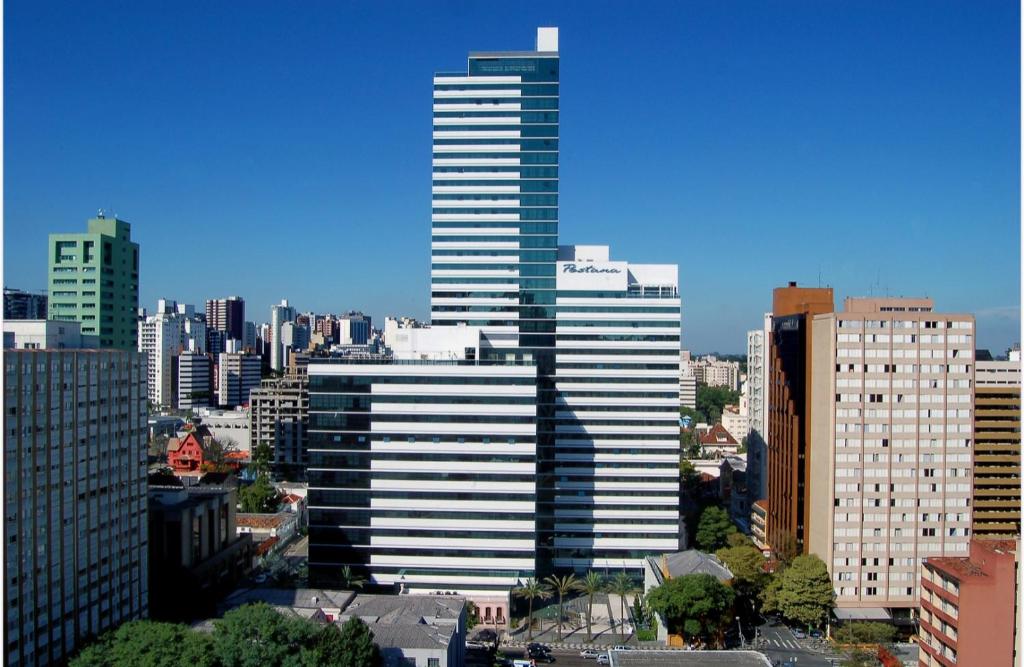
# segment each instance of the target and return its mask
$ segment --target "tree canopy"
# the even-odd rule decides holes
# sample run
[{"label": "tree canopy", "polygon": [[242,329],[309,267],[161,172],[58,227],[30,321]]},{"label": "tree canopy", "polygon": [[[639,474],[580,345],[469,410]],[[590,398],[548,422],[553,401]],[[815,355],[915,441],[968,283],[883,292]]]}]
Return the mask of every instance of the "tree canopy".
[{"label": "tree canopy", "polygon": [[737,529],[724,509],[714,506],[710,506],[705,509],[701,515],[696,534],[696,542],[700,549],[707,551],[714,551],[727,545],[729,535],[736,533]]},{"label": "tree canopy", "polygon": [[835,597],[832,583],[825,564],[821,559],[812,554],[797,556],[791,564],[775,576],[762,593],[763,611],[778,611],[786,619],[806,625],[820,627],[826,620],[833,606]]},{"label": "tree canopy", "polygon": [[340,628],[333,624],[321,625],[302,618],[284,616],[265,603],[241,606],[227,613],[222,620],[215,621],[213,634],[193,630],[184,625],[146,621],[131,621],[104,635],[83,649],[70,662],[71,667],[378,667],[381,661],[378,647],[374,644],[372,630],[358,618],[352,618]]},{"label": "tree canopy", "polygon": [[696,393],[696,410],[710,425],[719,422],[725,405],[735,405],[739,403],[740,394],[726,387],[716,386],[698,385]]},{"label": "tree canopy", "polygon": [[209,635],[193,631],[185,625],[142,620],[126,622],[84,648],[70,662],[71,667],[212,667],[218,666],[212,650],[212,640]]},{"label": "tree canopy", "polygon": [[730,546],[717,550],[716,555],[730,570],[734,574],[733,587],[738,596],[749,602],[743,610],[745,612],[754,610],[749,608],[750,603],[756,603],[761,592],[768,583],[770,576],[765,572],[764,567],[766,561],[761,551],[751,544],[741,544],[737,546]]},{"label": "tree canopy", "polygon": [[279,504],[279,494],[270,482],[266,472],[258,475],[253,483],[240,489],[238,495],[242,512],[261,513],[268,513],[277,511]]},{"label": "tree canopy", "polygon": [[651,609],[659,614],[669,630],[680,633],[685,636],[701,634],[706,637],[718,633],[731,617],[734,599],[734,591],[710,574],[693,574],[670,579],[650,591],[647,596],[647,601]]}]

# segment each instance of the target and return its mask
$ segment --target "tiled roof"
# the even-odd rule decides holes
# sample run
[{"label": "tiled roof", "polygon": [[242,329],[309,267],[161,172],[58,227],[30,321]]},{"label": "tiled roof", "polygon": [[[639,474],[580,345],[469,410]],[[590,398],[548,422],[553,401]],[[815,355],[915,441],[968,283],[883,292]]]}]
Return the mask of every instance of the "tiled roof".
[{"label": "tiled roof", "polygon": [[724,427],[721,423],[716,423],[707,433],[700,436],[699,440],[701,445],[724,446],[730,446],[728,445],[738,446],[738,442],[733,437]]},{"label": "tiled roof", "polygon": [[279,528],[288,519],[295,515],[285,512],[279,512],[274,514],[240,513],[236,513],[236,526],[243,527],[267,529]]}]

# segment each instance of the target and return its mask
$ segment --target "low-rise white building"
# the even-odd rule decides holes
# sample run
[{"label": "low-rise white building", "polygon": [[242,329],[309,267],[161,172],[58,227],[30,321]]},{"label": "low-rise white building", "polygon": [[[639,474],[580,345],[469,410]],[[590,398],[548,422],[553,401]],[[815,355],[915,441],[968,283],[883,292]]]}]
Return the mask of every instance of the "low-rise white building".
[{"label": "low-rise white building", "polygon": [[81,324],[75,321],[55,320],[3,320],[3,332],[4,336],[3,345],[4,349],[80,349],[84,347],[81,332]]}]

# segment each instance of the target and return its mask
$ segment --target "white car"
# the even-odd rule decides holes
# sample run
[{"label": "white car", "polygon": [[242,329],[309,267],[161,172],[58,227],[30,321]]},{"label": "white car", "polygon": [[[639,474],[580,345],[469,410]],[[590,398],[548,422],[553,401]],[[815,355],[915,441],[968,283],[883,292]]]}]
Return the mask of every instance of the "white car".
[{"label": "white car", "polygon": [[632,650],[632,648],[628,646],[624,645],[615,645],[612,650],[619,651],[627,651]]},{"label": "white car", "polygon": [[610,661],[609,654],[605,653],[602,653],[597,656],[597,664],[602,665],[609,665]]},{"label": "white car", "polygon": [[580,652],[580,657],[586,659],[594,659],[598,658],[601,654],[601,652],[595,649],[585,649]]}]

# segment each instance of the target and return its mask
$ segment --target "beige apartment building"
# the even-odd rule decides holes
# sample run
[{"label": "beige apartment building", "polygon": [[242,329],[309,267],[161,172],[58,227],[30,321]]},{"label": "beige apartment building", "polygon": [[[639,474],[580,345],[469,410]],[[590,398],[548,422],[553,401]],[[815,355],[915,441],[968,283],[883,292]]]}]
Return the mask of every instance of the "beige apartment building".
[{"label": "beige apartment building", "polygon": [[819,555],[828,564],[837,595],[837,609],[861,608],[856,614],[908,616],[919,601],[921,560],[930,557],[962,557],[968,554],[971,522],[975,336],[973,315],[935,313],[931,299],[885,298],[849,298],[842,311],[813,316],[810,438],[807,476],[811,481],[806,514],[808,551]]}]

